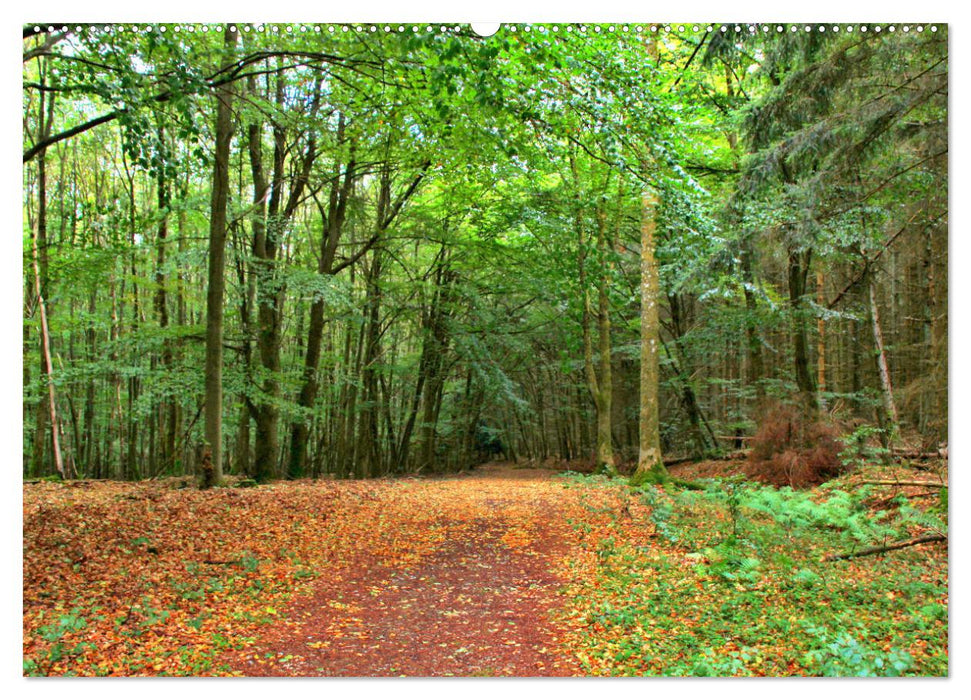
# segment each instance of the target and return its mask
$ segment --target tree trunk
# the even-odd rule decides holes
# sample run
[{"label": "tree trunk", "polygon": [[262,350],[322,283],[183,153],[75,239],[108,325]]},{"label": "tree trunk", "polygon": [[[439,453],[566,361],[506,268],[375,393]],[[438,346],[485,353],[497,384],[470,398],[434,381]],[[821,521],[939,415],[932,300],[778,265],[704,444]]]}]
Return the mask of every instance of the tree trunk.
[{"label": "tree trunk", "polygon": [[[123,149],[122,156],[128,186],[129,244],[130,248],[129,269],[129,277],[131,284],[132,315],[131,334],[136,337],[140,324],[140,300],[138,290],[136,223],[137,210],[134,169],[130,168]],[[140,391],[140,384],[138,376],[129,376],[127,383],[126,452],[124,467],[124,478],[130,480],[138,479],[141,474],[138,449],[139,429],[140,425],[135,415],[135,408]]]},{"label": "tree trunk", "polygon": [[366,280],[367,296],[365,304],[366,316],[362,372],[362,392],[357,444],[358,464],[355,464],[355,474],[360,477],[376,477],[380,472],[380,457],[379,452],[377,410],[378,395],[377,369],[376,365],[380,352],[380,321],[381,295],[380,281],[382,266],[382,249],[375,249]]},{"label": "tree trunk", "polygon": [[435,467],[437,421],[440,409],[444,378],[441,371],[448,344],[447,331],[444,318],[448,311],[442,307],[448,303],[448,287],[451,283],[452,274],[447,267],[444,247],[441,253],[442,259],[436,268],[435,277],[435,288],[430,308],[427,312],[425,334],[423,340],[423,356],[427,354],[424,368],[426,376],[427,390],[423,395],[423,409],[421,429],[422,467],[429,468]]},{"label": "tree trunk", "polygon": [[[337,248],[342,233],[347,204],[353,188],[355,166],[352,149],[350,160],[344,169],[343,183],[339,185],[340,163],[335,164],[334,180],[331,188],[329,206],[326,212],[321,206],[322,229],[318,275],[331,275]],[[318,370],[324,325],[324,300],[317,298],[311,305],[303,372],[302,383],[296,402],[304,416],[308,416],[314,405],[318,391]],[[298,478],[305,472],[307,444],[309,433],[309,416],[296,419],[291,427],[289,462],[287,472],[288,478]],[[338,148],[343,142],[344,124],[342,116],[338,128]]]},{"label": "tree trunk", "polygon": [[[49,320],[46,305],[40,301],[47,298],[49,277],[48,270],[47,203],[46,147],[38,152],[38,212],[34,228],[33,251],[35,270],[35,291],[41,313],[42,326],[46,326]],[[36,407],[32,464],[35,475],[43,473],[46,460],[47,432],[48,422],[54,411],[53,400],[53,386],[51,378],[50,343],[49,329],[43,328],[39,338],[40,374],[45,377],[48,388],[49,399],[39,398]],[[50,134],[54,104],[54,94],[40,93],[38,108],[38,138],[43,141]],[[46,63],[42,63],[40,70],[41,84],[46,81]],[[59,454],[55,454],[55,467],[60,474],[63,470]],[[57,440],[57,425],[51,425],[52,434],[55,444]]]},{"label": "tree trunk", "polygon": [[[599,378],[599,399],[597,403],[597,429],[598,465],[609,473],[616,473],[616,462],[613,450],[612,425],[613,380],[612,371],[611,327],[609,301],[607,291],[608,277],[605,270],[600,276],[598,298],[599,362],[600,367]],[[598,237],[601,253],[605,252],[602,214],[598,226],[600,230]]]},{"label": "tree trunk", "polygon": [[762,340],[759,330],[759,324],[757,319],[758,309],[754,288],[755,284],[754,263],[753,265],[754,251],[751,239],[747,237],[743,240],[740,264],[743,282],[743,292],[746,310],[746,322],[745,326],[748,355],[748,375],[747,380],[750,386],[754,387],[756,399],[755,404],[755,416],[760,420],[765,408],[765,387],[763,381],[766,377],[762,349]]},{"label": "tree trunk", "polygon": [[[210,216],[206,332],[205,375],[205,438],[210,459],[204,460],[201,478],[201,488],[208,488],[219,483],[222,477],[222,359],[223,329],[223,301],[225,282],[225,250],[229,180],[229,163],[232,134],[232,92],[230,82],[216,89],[217,117],[215,132],[216,142],[213,173]],[[227,23],[224,34],[225,67],[230,66],[237,39],[236,29]]]},{"label": "tree trunk", "polygon": [[[272,174],[269,180],[265,177],[262,159],[262,122],[249,125],[249,153],[254,186],[253,250],[257,288],[257,345],[264,376],[260,399],[254,404],[255,438],[253,477],[258,481],[266,481],[276,472],[279,456],[279,407],[283,313],[286,288],[278,268],[282,240],[289,222],[298,207],[312,167],[318,155],[315,132],[308,130],[305,149],[299,151],[287,141],[287,128],[278,121],[273,121],[273,137]],[[276,75],[275,104],[283,111],[287,87],[283,74]],[[320,101],[320,77],[317,77],[308,116],[315,117]],[[285,171],[288,155],[292,152],[298,153],[293,174],[290,178]],[[256,92],[255,77],[250,77],[248,83],[249,92]],[[285,198],[284,188],[287,181],[291,183]],[[268,191],[270,200],[264,207]]]},{"label": "tree trunk", "polygon": [[[817,386],[820,397],[820,402],[821,406],[825,407],[825,403],[822,395],[826,390],[826,342],[825,319],[821,313],[817,321]],[[820,265],[816,275],[817,303],[821,309],[825,308],[826,302],[824,294],[824,273]]]},{"label": "tree trunk", "polygon": [[[157,177],[157,195],[158,207],[161,218],[157,233],[157,240],[155,280],[156,290],[154,302],[158,325],[163,335],[169,324],[168,306],[165,269],[168,232],[168,209],[170,205],[169,185],[164,168],[160,165]],[[174,399],[169,399],[162,402],[161,410],[162,424],[162,438],[159,459],[164,468],[169,468],[174,459],[176,436],[176,403]],[[169,338],[163,337],[161,359],[163,371],[169,372],[173,361],[172,344]],[[158,130],[158,137],[164,162],[166,153],[164,129],[160,126]]]},{"label": "tree trunk", "polygon": [[655,256],[655,244],[657,195],[646,189],[642,197],[641,254],[640,400],[639,451],[635,476],[641,478],[650,475],[659,480],[667,479],[667,471],[662,459],[659,423],[659,316],[660,284],[659,273]]},{"label": "tree trunk", "polygon": [[[692,370],[687,364],[687,356],[682,339],[687,330],[681,294],[668,294],[668,298],[674,337],[674,345],[678,355],[674,365],[674,371],[680,384],[681,402],[688,416],[693,440],[695,444],[695,457],[701,457],[710,448],[716,447],[715,438],[703,415],[691,382]],[[670,360],[670,352],[666,344],[661,341],[662,348],[667,349]],[[702,422],[707,429],[710,440],[706,437]]]},{"label": "tree trunk", "polygon": [[929,351],[927,361],[929,418],[928,423],[930,436],[934,442],[946,443],[948,439],[948,344],[947,340],[948,326],[947,229],[932,227],[927,233],[925,257],[927,308],[929,337],[928,341]]},{"label": "tree trunk", "polygon": [[889,367],[886,356],[880,319],[876,298],[876,287],[872,275],[868,275],[869,312],[874,344],[874,353],[881,386],[881,395],[888,422],[889,438],[892,443],[899,426],[899,418],[893,392]]},{"label": "tree trunk", "polygon": [[[95,433],[96,389],[95,381],[92,377],[86,384],[83,417],[83,446],[81,452],[81,460],[85,473],[99,479],[101,475],[101,465],[96,463],[94,459],[94,454],[96,438]],[[96,335],[94,327],[90,325],[85,331],[86,355],[87,362],[94,362],[96,358]],[[89,318],[95,318],[96,312],[97,294],[95,290],[89,294],[88,307]]]},{"label": "tree trunk", "polygon": [[[44,363],[48,398],[48,407],[51,429],[54,461],[57,472],[62,478],[67,478],[61,454],[59,438],[59,429],[53,380],[52,376],[53,372],[49,341],[50,337],[44,298],[42,291],[41,276],[38,260],[37,236],[34,236],[34,257],[35,289],[41,324],[42,359]],[[43,152],[39,157],[41,162],[44,156]]]},{"label": "tree trunk", "polygon": [[804,296],[806,292],[806,283],[812,252],[810,248],[804,251],[790,250],[788,256],[788,283],[790,303],[795,376],[797,386],[799,390],[804,408],[811,417],[818,413],[819,407],[816,386],[810,370],[809,345],[805,313]]},{"label": "tree trunk", "polygon": [[[612,390],[610,324],[609,309],[606,287],[606,274],[599,274],[598,297],[599,364],[595,360],[591,327],[593,314],[587,272],[587,252],[588,244],[582,214],[582,209],[578,202],[574,222],[578,239],[579,261],[579,280],[583,302],[581,323],[583,339],[584,365],[588,389],[594,404],[596,417],[596,467],[610,473],[616,472],[616,465],[613,453],[611,411]],[[599,260],[604,261],[605,225],[603,209],[598,205],[596,216],[598,228],[597,250],[601,255]],[[579,180],[573,160],[574,179],[579,199]],[[597,363],[600,370],[598,378]]]}]

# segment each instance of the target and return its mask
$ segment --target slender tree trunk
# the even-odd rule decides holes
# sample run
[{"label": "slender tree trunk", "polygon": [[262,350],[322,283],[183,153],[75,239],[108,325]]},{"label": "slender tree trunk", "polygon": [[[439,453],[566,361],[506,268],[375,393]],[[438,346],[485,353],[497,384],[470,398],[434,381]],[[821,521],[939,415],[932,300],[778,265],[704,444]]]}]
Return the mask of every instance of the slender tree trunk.
[{"label": "slender tree trunk", "polygon": [[[277,376],[280,370],[278,301],[281,291],[275,283],[274,265],[281,222],[278,218],[285,152],[284,133],[280,127],[274,127],[273,190],[264,170],[262,141],[263,137],[263,124],[258,122],[248,126],[248,150],[253,182],[254,215],[252,219],[253,239],[252,249],[253,267],[251,274],[255,279],[255,302],[257,327],[256,340],[257,350],[264,375],[261,387],[262,397],[253,402],[253,416],[255,425],[254,463],[252,469],[252,477],[259,482],[267,481],[272,475],[278,450],[277,439],[278,413],[275,403],[278,387]],[[251,76],[248,80],[249,93],[256,94],[256,78]],[[282,80],[277,81],[277,102],[282,101]],[[267,219],[267,197],[271,200],[271,210]]]},{"label": "slender tree trunk", "polygon": [[[60,448],[59,433],[59,425],[57,416],[52,364],[49,339],[50,335],[48,325],[45,302],[42,290],[40,269],[38,261],[37,235],[33,241],[35,287],[37,302],[41,323],[42,358],[44,363],[47,388],[49,417],[51,426],[54,463],[58,474],[63,478],[67,478]],[[39,158],[43,159],[43,152]]]},{"label": "slender tree trunk", "polygon": [[889,423],[888,427],[891,441],[893,440],[899,426],[899,418],[894,398],[890,372],[884,345],[883,336],[876,296],[876,287],[871,275],[868,274],[868,285],[869,313],[873,337],[875,360],[880,380],[883,405]]},{"label": "slender tree trunk", "polygon": [[381,295],[380,281],[382,268],[382,249],[375,249],[366,280],[367,296],[365,305],[366,311],[366,325],[364,337],[363,365],[361,370],[362,384],[362,403],[359,420],[358,445],[357,449],[359,464],[356,469],[357,476],[374,477],[380,473],[380,461],[378,436],[377,407],[378,398],[377,385],[377,369],[376,365],[380,352],[380,323]]},{"label": "slender tree trunk", "polygon": [[927,282],[927,307],[929,338],[928,342],[929,352],[927,372],[929,389],[929,433],[934,441],[946,443],[948,439],[948,306],[947,249],[948,237],[946,227],[942,229],[931,228],[927,233],[925,270]]},{"label": "slender tree trunk", "polygon": [[[132,312],[131,335],[137,335],[140,324],[140,299],[138,291],[138,284],[136,226],[136,217],[137,209],[134,170],[130,168],[122,150],[126,177],[128,182],[129,218],[130,246],[129,273],[131,285]],[[139,435],[139,423],[135,415],[135,408],[140,392],[139,380],[137,376],[130,376],[127,382],[126,451],[124,471],[126,479],[133,480],[140,477],[138,445]]]},{"label": "slender tree trunk", "polygon": [[[110,346],[109,361],[112,368],[111,380],[112,402],[111,423],[106,431],[107,442],[105,454],[108,465],[106,473],[111,474],[117,478],[123,478],[124,462],[121,451],[124,444],[124,413],[122,403],[122,376],[118,368],[118,344],[121,334],[121,305],[118,300],[119,294],[113,268],[109,282],[109,291],[111,303]],[[118,446],[116,455],[115,445],[116,441]]]},{"label": "slender tree trunk", "polygon": [[[43,148],[38,154],[38,207],[33,239],[35,272],[37,278],[35,288],[43,326],[49,322],[47,307],[39,300],[47,298],[49,281],[48,268],[47,193],[46,159],[47,149]],[[47,402],[41,397],[36,405],[33,453],[33,468],[36,474],[43,473],[46,460],[47,432],[48,422],[54,411],[53,400],[53,386],[51,378],[52,364],[50,360],[50,339],[49,330],[42,328],[39,340],[40,374],[45,377],[51,396]],[[54,93],[48,95],[42,91],[38,106],[38,136],[41,141],[50,135],[54,104]],[[60,474],[63,470],[59,453],[55,453],[55,466]],[[46,64],[42,62],[40,72],[41,84],[46,81]],[[55,445],[57,441],[57,426],[51,425]]]},{"label": "slender tree trunk", "polygon": [[410,408],[401,433],[397,454],[397,468],[402,471],[407,467],[411,441],[421,401],[428,372],[427,368],[429,360],[429,351],[423,341],[421,355],[419,360],[418,373]]},{"label": "slender tree trunk", "polygon": [[[608,276],[602,273],[598,292],[599,362],[600,366],[597,409],[598,463],[610,473],[616,472],[616,461],[613,449],[612,422],[613,383],[612,366],[611,328],[609,301],[607,293]],[[605,250],[601,245],[601,253]]]},{"label": "slender tree trunk", "polygon": [[[617,472],[613,451],[611,419],[612,382],[611,371],[611,351],[609,305],[607,295],[605,274],[599,275],[598,298],[599,364],[596,360],[593,349],[592,326],[593,313],[587,274],[587,253],[588,243],[579,203],[575,215],[575,227],[578,238],[579,258],[579,281],[583,296],[582,325],[584,365],[588,389],[594,404],[596,419],[596,466],[610,473]],[[604,211],[598,206],[597,213],[598,236],[597,249],[603,261],[605,229]],[[579,198],[579,179],[573,162],[574,176]],[[597,367],[598,363],[600,370],[599,377]]]},{"label": "slender tree trunk", "polygon": [[747,236],[743,242],[740,258],[740,264],[743,280],[743,292],[746,310],[746,337],[748,353],[748,383],[755,389],[755,414],[757,419],[761,419],[765,406],[765,387],[763,381],[766,377],[762,349],[762,340],[757,319],[758,308],[754,290],[755,280],[753,260],[754,254],[752,242]]},{"label": "slender tree trunk", "polygon": [[[256,283],[252,268],[247,266],[240,255],[237,261],[237,274],[240,287],[243,291],[240,297],[240,323],[243,333],[241,356],[243,368],[248,383],[252,383],[253,337],[254,332],[253,328],[252,313],[256,298]],[[234,461],[238,472],[253,477],[253,452],[251,444],[251,425],[253,417],[252,402],[245,390],[242,395]]]},{"label": "slender tree trunk", "polygon": [[[714,437],[712,434],[710,444],[702,425],[703,421],[707,428],[707,423],[704,418],[691,382],[692,373],[682,339],[687,331],[684,306],[680,294],[668,294],[668,298],[674,337],[674,345],[678,355],[677,359],[671,358],[674,362],[674,371],[680,385],[681,401],[688,416],[692,437],[695,444],[695,456],[701,457],[709,447],[715,447]],[[670,359],[670,350],[661,340],[662,347],[667,351]],[[711,432],[709,427],[709,436]]]},{"label": "slender tree trunk", "polygon": [[435,277],[435,288],[429,310],[426,315],[425,334],[423,341],[423,355],[428,351],[425,366],[427,389],[424,393],[421,433],[422,456],[421,464],[428,469],[435,465],[436,431],[444,379],[442,372],[444,356],[448,346],[448,340],[445,317],[448,310],[444,308],[448,303],[448,289],[452,281],[452,274],[447,265],[447,252],[443,247],[440,261],[436,268]]},{"label": "slender tree trunk", "polygon": [[[282,242],[288,224],[299,206],[302,194],[309,180],[311,168],[318,155],[314,130],[307,130],[305,148],[298,152],[294,143],[288,143],[288,133],[284,124],[275,118],[272,130],[273,137],[272,174],[268,182],[263,170],[262,155],[262,124],[258,122],[249,126],[249,152],[254,184],[254,204],[258,212],[253,223],[253,254],[257,264],[257,344],[264,375],[261,399],[255,405],[255,420],[254,479],[264,481],[276,473],[280,457],[279,440],[279,407],[283,314],[286,286],[280,273]],[[275,104],[284,112],[287,86],[282,73],[276,75]],[[321,82],[317,77],[308,116],[314,118],[320,103]],[[295,167],[291,178],[285,172],[288,155]],[[262,213],[267,191],[269,195],[264,223]],[[255,92],[255,78],[249,78],[249,90]],[[288,194],[284,198],[284,186],[290,182]]]},{"label": "slender tree trunk", "polygon": [[811,250],[802,251],[790,250],[788,256],[788,280],[790,307],[792,314],[792,342],[794,354],[794,364],[796,383],[802,398],[804,408],[810,416],[815,416],[819,409],[817,390],[810,370],[809,347],[804,299],[809,265],[811,258]]},{"label": "slender tree trunk", "polygon": [[[317,271],[319,275],[331,275],[337,248],[343,229],[347,206],[353,187],[355,166],[352,149],[350,160],[344,168],[343,184],[339,182],[340,163],[335,164],[334,181],[331,188],[329,206],[325,213],[321,206],[322,229],[320,254]],[[310,413],[316,400],[319,385],[318,370],[325,321],[324,317],[325,307],[324,301],[319,298],[314,300],[311,307],[303,372],[302,383],[297,399],[298,406],[305,415]],[[288,477],[297,478],[304,473],[309,432],[309,418],[298,418],[291,427]],[[344,121],[341,117],[338,128],[338,147],[343,143]]]},{"label": "slender tree trunk", "polygon": [[[85,405],[83,415],[83,446],[81,450],[81,461],[86,473],[90,474],[95,478],[100,478],[101,465],[94,463],[94,451],[96,439],[95,432],[96,386],[94,378],[87,380],[85,392]],[[93,325],[89,325],[85,331],[86,351],[87,362],[94,362],[96,358],[96,333]],[[90,318],[95,318],[96,311],[97,295],[96,290],[89,293],[88,312]]]},{"label": "slender tree trunk", "polygon": [[[207,488],[218,484],[222,477],[222,394],[223,301],[225,282],[225,246],[227,227],[227,211],[229,184],[229,164],[232,133],[232,90],[229,82],[216,89],[217,108],[216,137],[210,217],[206,331],[205,375],[205,435],[207,450],[203,459],[201,486]],[[235,27],[227,24],[224,34],[225,67],[230,66],[237,39]]]},{"label": "slender tree trunk", "polygon": [[[817,321],[817,386],[820,397],[820,405],[825,408],[825,403],[822,396],[827,387],[826,376],[826,326],[824,317],[821,313]],[[826,302],[824,291],[824,275],[821,264],[816,274],[816,281],[817,303],[820,308],[825,308]]]},{"label": "slender tree trunk", "polygon": [[[170,204],[169,184],[165,172],[164,167],[160,167],[157,177],[157,200],[161,219],[157,233],[155,282],[156,288],[154,303],[158,325],[164,336],[169,324],[168,303],[166,285],[166,247],[168,243],[168,211]],[[162,422],[162,437],[159,458],[164,468],[169,468],[174,459],[176,436],[176,405],[174,400],[169,399],[162,402],[161,410]],[[172,344],[169,338],[163,337],[161,359],[163,371],[170,371],[173,361]],[[158,137],[164,160],[167,153],[164,128],[159,126]]]}]

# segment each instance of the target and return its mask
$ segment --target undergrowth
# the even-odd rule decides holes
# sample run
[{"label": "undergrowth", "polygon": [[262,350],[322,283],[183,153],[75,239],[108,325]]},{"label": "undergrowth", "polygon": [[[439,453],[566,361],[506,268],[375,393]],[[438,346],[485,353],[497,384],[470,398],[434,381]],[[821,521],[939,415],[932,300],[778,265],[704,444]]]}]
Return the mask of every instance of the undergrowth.
[{"label": "undergrowth", "polygon": [[[582,631],[574,642],[586,673],[597,675],[729,676],[940,676],[948,674],[947,565],[945,548],[901,550],[888,555],[833,562],[821,561],[824,555],[897,540],[927,529],[946,531],[946,514],[917,510],[902,495],[884,510],[872,510],[867,490],[820,489],[800,492],[731,479],[708,482],[705,491],[666,490],[652,485],[629,489],[618,480],[614,486],[639,502],[651,533],[648,545],[631,534],[636,525],[617,514],[596,546],[598,569],[592,581],[573,585],[574,604],[582,608]],[[589,486],[608,486],[602,478]]]},{"label": "undergrowth", "polygon": [[802,412],[795,407],[786,405],[778,405],[767,413],[752,441],[747,472],[750,477],[777,486],[806,487],[821,484],[840,475],[847,468],[843,456],[845,446],[840,440],[837,425],[821,420],[808,420]]}]

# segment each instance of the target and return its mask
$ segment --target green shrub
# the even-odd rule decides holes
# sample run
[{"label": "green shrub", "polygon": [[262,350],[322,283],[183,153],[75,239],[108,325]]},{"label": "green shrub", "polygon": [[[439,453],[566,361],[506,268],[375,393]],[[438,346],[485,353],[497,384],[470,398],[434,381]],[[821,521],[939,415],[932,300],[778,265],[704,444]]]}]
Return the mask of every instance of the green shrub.
[{"label": "green shrub", "polygon": [[874,651],[845,631],[832,636],[819,628],[810,627],[806,630],[815,637],[815,644],[803,657],[802,663],[816,675],[831,677],[855,677],[900,676],[912,666],[914,660],[907,652],[895,649],[885,652]]}]

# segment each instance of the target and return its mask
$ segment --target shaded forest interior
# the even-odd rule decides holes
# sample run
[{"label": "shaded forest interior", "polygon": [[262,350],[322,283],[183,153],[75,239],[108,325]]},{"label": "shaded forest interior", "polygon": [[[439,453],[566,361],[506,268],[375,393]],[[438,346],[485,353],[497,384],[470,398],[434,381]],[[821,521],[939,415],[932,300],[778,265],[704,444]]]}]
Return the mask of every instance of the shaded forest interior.
[{"label": "shaded forest interior", "polygon": [[721,25],[683,32],[619,25],[506,25],[491,38],[440,25],[209,26],[150,28],[31,26],[24,28],[23,475],[131,479],[173,475],[243,474],[258,481],[309,476],[363,477],[462,470],[484,459],[585,462],[612,470],[656,460],[715,456],[783,428],[782,451],[801,429],[808,444],[838,437],[923,452],[947,443],[948,63],[946,26],[876,31]]}]

